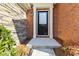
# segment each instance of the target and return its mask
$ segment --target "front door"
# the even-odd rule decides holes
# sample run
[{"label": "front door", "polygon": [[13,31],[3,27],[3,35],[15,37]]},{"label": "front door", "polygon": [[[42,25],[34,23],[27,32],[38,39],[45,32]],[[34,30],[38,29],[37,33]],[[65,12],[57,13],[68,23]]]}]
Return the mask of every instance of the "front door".
[{"label": "front door", "polygon": [[37,18],[38,22],[36,23],[38,23],[37,27],[38,29],[37,30],[37,34],[40,35],[48,35],[48,11],[37,11]]}]

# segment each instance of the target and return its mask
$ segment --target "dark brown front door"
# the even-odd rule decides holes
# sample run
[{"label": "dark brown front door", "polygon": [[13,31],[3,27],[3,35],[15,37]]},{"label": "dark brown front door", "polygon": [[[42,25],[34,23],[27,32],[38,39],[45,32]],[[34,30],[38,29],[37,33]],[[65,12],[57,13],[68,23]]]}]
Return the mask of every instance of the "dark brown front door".
[{"label": "dark brown front door", "polygon": [[38,19],[37,17],[38,21],[38,35],[48,35],[48,11],[38,11],[37,13],[38,15]]}]

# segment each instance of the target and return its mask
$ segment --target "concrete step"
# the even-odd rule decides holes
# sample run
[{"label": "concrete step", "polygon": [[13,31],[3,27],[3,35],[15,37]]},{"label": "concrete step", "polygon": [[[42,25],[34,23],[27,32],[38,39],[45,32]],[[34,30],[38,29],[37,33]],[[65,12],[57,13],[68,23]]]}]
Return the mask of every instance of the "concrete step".
[{"label": "concrete step", "polygon": [[55,56],[54,50],[52,49],[42,49],[38,48],[40,49],[36,48],[38,49],[32,49],[32,55],[30,56]]},{"label": "concrete step", "polygon": [[31,40],[27,45],[28,47],[32,49],[32,55],[30,56],[55,56],[55,54],[53,48],[58,48],[62,46],[54,39],[46,38],[35,38],[31,39]]},{"label": "concrete step", "polygon": [[61,43],[60,45],[55,39],[45,38],[35,38],[31,39],[31,41],[26,45],[31,46],[33,47],[31,48],[51,48],[49,49],[57,48],[61,47]]}]

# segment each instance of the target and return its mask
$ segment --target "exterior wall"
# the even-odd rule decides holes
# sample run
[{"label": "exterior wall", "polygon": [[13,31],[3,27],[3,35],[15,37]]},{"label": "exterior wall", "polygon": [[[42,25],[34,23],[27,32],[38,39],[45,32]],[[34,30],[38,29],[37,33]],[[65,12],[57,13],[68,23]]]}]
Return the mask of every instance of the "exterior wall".
[{"label": "exterior wall", "polygon": [[27,26],[26,24],[27,28],[26,26],[27,32],[27,38],[30,39],[33,37],[33,9],[31,9],[27,11],[27,21],[26,19]]},{"label": "exterior wall", "polygon": [[56,38],[61,41],[62,44],[65,45],[70,45],[72,46],[77,45],[75,46],[79,45],[79,4],[66,4],[68,3],[64,4],[65,3],[61,4],[55,4],[54,7],[54,38]]},{"label": "exterior wall", "polygon": [[[26,39],[27,35],[26,37],[26,30],[25,32],[26,28],[25,30],[26,26],[25,24],[26,24],[25,20],[26,18],[26,14],[24,10],[23,12],[23,10],[19,5],[15,3],[11,4],[6,3],[6,5],[2,3],[1,5],[0,3],[0,25],[4,25],[7,29],[11,30],[12,34],[11,32],[13,38],[18,46],[21,42],[19,41],[24,41],[22,40]],[[25,5],[22,4],[23,6],[26,5],[28,4],[23,4]],[[28,6],[27,5],[27,7],[28,7]]]},{"label": "exterior wall", "polygon": [[4,25],[4,27],[5,27],[10,30],[11,30],[12,34],[11,32],[13,38],[18,46],[20,44],[19,39],[16,32],[15,26],[12,20],[12,18],[3,16],[3,19],[0,19],[0,25]]}]

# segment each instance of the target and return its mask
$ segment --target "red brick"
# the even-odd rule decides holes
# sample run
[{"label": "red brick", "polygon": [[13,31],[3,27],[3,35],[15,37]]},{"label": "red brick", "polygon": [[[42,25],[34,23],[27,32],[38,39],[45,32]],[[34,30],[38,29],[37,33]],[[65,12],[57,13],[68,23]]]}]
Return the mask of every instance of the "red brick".
[{"label": "red brick", "polygon": [[63,41],[62,43],[65,45],[79,45],[79,4],[69,4],[65,3],[67,4],[64,3],[62,4],[56,4],[54,7],[54,37],[56,37]]},{"label": "red brick", "polygon": [[26,30],[27,34],[27,38],[31,39],[33,36],[33,9],[29,9],[31,10],[28,10],[26,16],[27,16],[26,23],[27,23],[26,27],[27,31]]}]

